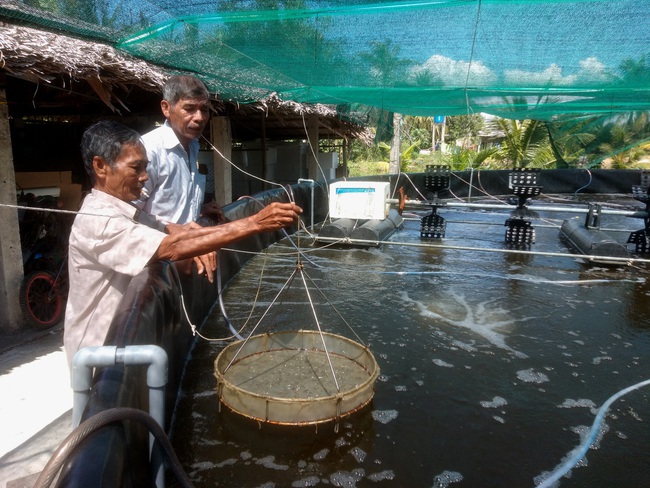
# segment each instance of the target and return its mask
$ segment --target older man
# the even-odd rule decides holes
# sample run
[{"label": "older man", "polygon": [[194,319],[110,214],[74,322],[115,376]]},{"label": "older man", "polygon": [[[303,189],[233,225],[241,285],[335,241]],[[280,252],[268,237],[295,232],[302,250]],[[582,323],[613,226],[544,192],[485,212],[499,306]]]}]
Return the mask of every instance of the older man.
[{"label": "older man", "polygon": [[181,226],[170,224],[166,226],[142,213],[130,202],[137,200],[147,179],[147,155],[138,133],[116,122],[104,121],[91,126],[83,135],[81,146],[85,168],[94,186],[85,199],[71,229],[69,245],[69,275],[70,289],[66,311],[64,330],[64,344],[69,363],[79,348],[103,344],[116,309],[131,279],[149,263],[156,260],[181,260],[209,254],[216,249],[257,233],[277,230],[295,223],[302,210],[296,204],[275,202],[249,217],[222,225],[203,228],[194,223]]},{"label": "older man", "polygon": [[164,221],[179,224],[183,224],[198,220],[203,213],[219,222],[223,216],[220,208],[212,202],[204,204],[206,176],[198,168],[199,139],[209,119],[210,113],[209,93],[203,82],[193,76],[179,75],[169,78],[163,88],[162,112],[166,120],[163,125],[145,134],[142,139],[146,149],[149,162],[148,171],[149,179],[145,184],[140,200],[135,203],[138,207]]}]

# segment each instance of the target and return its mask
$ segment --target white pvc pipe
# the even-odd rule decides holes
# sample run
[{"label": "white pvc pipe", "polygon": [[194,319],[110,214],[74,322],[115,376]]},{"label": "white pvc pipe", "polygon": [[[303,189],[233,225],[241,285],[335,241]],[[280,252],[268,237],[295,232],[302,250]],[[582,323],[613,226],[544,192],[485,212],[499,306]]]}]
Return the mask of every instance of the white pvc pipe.
[{"label": "white pvc pipe", "polygon": [[[168,381],[168,356],[164,349],[155,345],[134,345],[121,348],[114,346],[102,346],[81,348],[75,355],[72,362],[71,377],[71,384],[73,391],[73,428],[78,427],[92,388],[93,368],[111,366],[119,364],[130,365],[148,365],[147,374],[147,385],[149,389],[149,414],[156,420],[164,431],[165,425],[165,387]],[[154,449],[155,437],[150,433],[149,447],[151,463],[156,486],[160,488],[164,488],[164,471],[163,458],[159,448]]]}]

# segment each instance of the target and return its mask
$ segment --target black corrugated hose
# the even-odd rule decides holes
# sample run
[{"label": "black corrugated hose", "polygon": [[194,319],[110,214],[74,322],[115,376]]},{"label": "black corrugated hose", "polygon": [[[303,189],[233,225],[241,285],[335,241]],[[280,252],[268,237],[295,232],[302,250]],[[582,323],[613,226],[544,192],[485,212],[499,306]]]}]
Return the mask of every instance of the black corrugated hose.
[{"label": "black corrugated hose", "polygon": [[112,423],[124,420],[132,420],[141,423],[151,432],[162,447],[169,461],[170,468],[183,488],[193,488],[192,482],[182,468],[179,460],[162,428],[155,419],[142,410],[132,408],[120,407],[103,411],[91,417],[83,422],[69,434],[53,454],[38,478],[33,488],[49,488],[69,456],[88,436],[98,429]]}]

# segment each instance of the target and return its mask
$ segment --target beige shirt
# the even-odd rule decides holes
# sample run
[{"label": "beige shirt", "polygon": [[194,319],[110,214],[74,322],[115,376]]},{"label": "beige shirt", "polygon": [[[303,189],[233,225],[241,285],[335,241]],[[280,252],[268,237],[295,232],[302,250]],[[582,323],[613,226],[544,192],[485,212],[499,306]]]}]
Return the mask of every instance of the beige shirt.
[{"label": "beige shirt", "polygon": [[64,345],[69,365],[76,351],[82,347],[103,345],[111,322],[124,293],[132,278],[144,269],[165,236],[163,232],[134,221],[137,210],[132,204],[120,200],[106,193],[94,189],[85,199],[72,227],[69,242],[69,294],[67,302],[64,329]]}]

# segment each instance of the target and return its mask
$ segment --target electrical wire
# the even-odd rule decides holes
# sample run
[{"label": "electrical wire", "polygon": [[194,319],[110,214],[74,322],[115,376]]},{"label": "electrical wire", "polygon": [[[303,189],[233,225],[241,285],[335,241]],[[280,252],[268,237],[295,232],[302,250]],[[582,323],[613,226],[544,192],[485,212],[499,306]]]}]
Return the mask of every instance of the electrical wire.
[{"label": "electrical wire", "polygon": [[[244,330],[251,318],[259,297],[266,264],[265,258],[258,282],[258,287],[248,317],[242,326],[236,330],[227,313],[223,301],[223,294],[220,267],[218,264],[217,271],[218,301],[224,319],[232,334],[231,336],[216,338],[212,338],[202,335],[190,318],[185,305],[184,295],[181,288],[180,297],[181,307],[192,331],[193,335],[198,336],[202,339],[211,342],[225,342],[233,339],[244,340],[240,333]],[[180,288],[180,281],[177,274],[177,279]],[[267,253],[258,253],[266,256]]]},{"label": "electrical wire", "polygon": [[601,406],[593,423],[589,436],[573,451],[573,455],[540,483],[536,488],[549,488],[556,482],[573,468],[584,456],[595,439],[601,424],[611,404],[619,398],[627,394],[644,386],[650,385],[650,379],[648,379],[626,388],[613,395]]},{"label": "electrical wire", "polygon": [[593,179],[593,177],[591,171],[588,169],[586,169],[586,170],[589,175],[589,179],[588,183],[579,188],[574,192],[574,196],[578,195],[577,194],[577,193],[586,188],[592,183]]},{"label": "electrical wire", "polygon": [[202,135],[203,140],[207,143],[210,148],[215,152],[225,161],[243,174],[251,178],[256,179],[264,183],[274,186],[282,188],[287,194],[291,202],[291,194],[287,190],[285,186],[279,183],[264,179],[258,176],[248,172],[238,166],[232,161],[228,158],[211,143],[206,137]]}]

